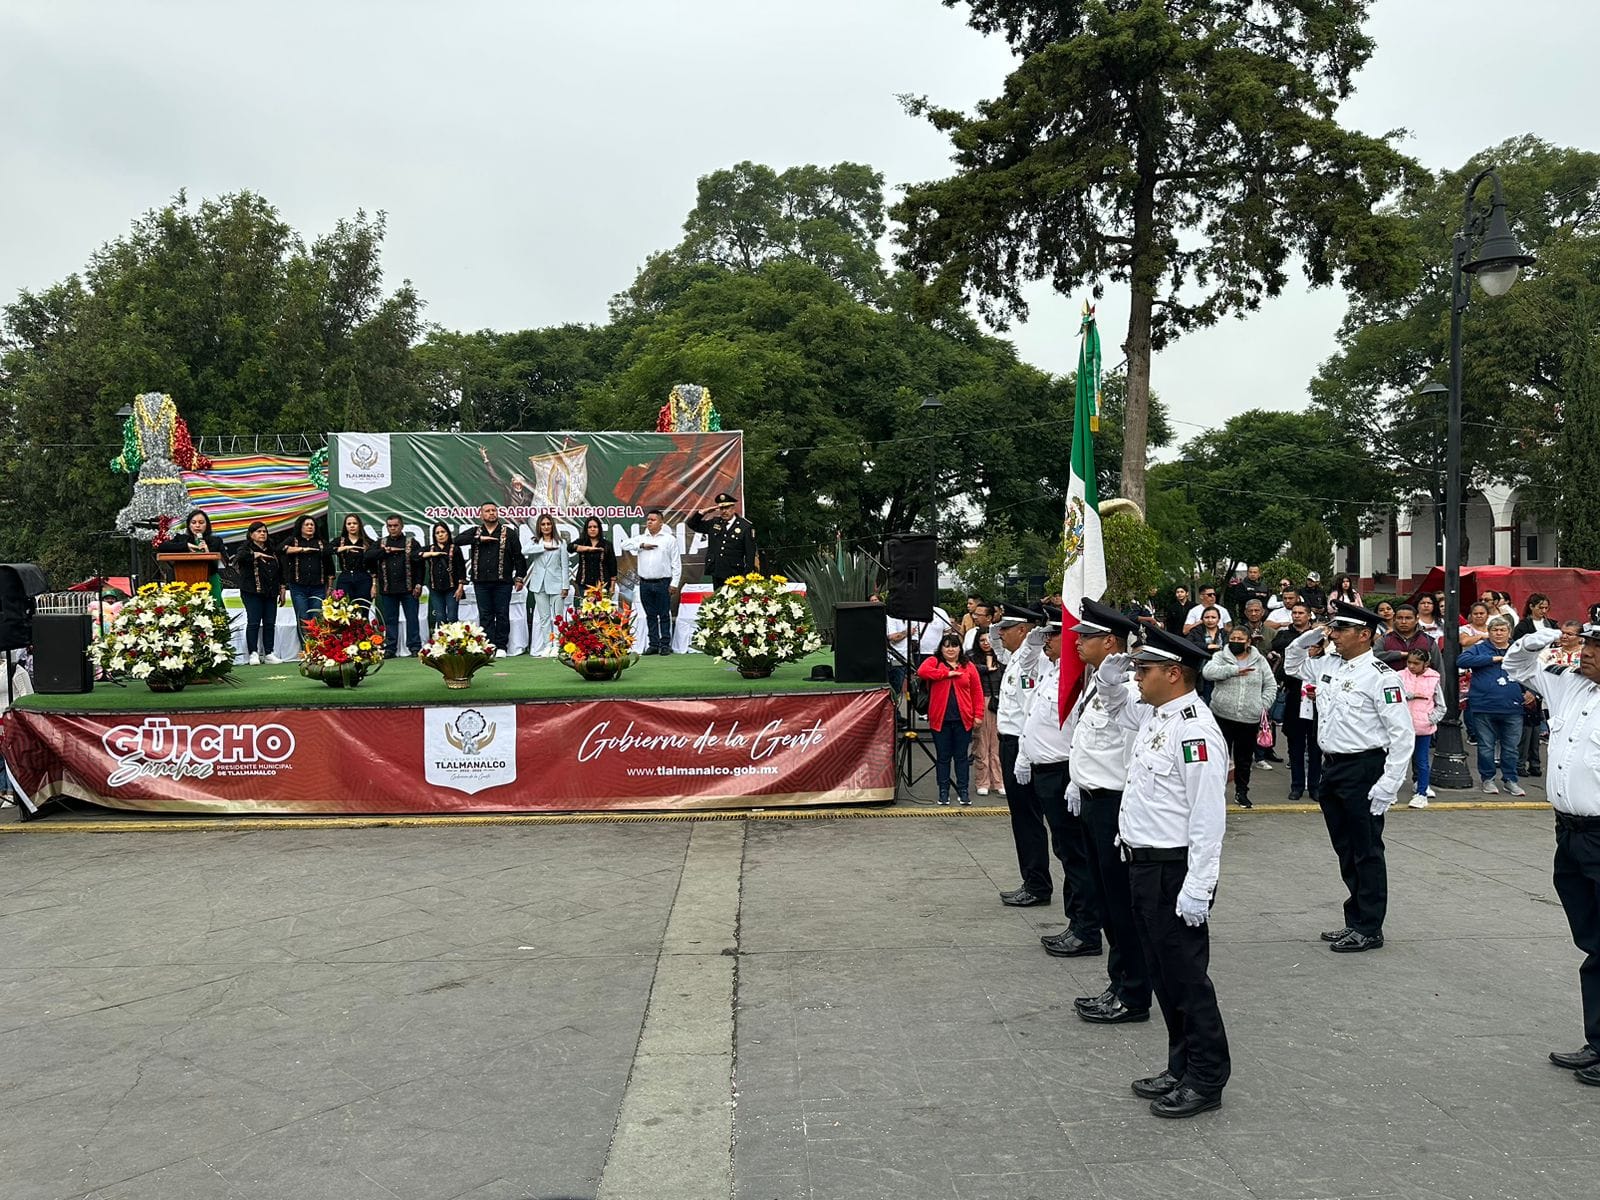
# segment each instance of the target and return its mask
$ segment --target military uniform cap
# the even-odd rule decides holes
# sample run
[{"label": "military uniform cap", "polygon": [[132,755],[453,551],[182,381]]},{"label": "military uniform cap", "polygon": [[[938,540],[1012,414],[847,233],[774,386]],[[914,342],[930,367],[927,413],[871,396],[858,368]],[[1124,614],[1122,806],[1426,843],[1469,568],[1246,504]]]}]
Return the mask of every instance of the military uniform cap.
[{"label": "military uniform cap", "polygon": [[1141,629],[1139,624],[1123,614],[1096,600],[1085,598],[1080,605],[1081,618],[1077,627],[1080,632],[1093,635],[1112,634],[1131,641],[1137,637]]},{"label": "military uniform cap", "polygon": [[1383,623],[1378,614],[1359,605],[1343,601],[1333,601],[1331,623],[1349,626],[1365,626],[1376,631]]},{"label": "military uniform cap", "polygon": [[1584,626],[1577,636],[1582,640],[1588,641],[1596,644],[1600,644],[1600,623],[1592,623]]},{"label": "military uniform cap", "polygon": [[1146,627],[1144,631],[1144,641],[1132,654],[1132,660],[1137,663],[1148,663],[1160,665],[1181,665],[1190,667],[1198,671],[1211,659],[1205,649],[1183,637],[1158,628]]},{"label": "military uniform cap", "polygon": [[716,503],[720,505],[725,504],[733,504],[737,503],[736,498],[730,493],[725,491],[720,493],[716,497]]},{"label": "military uniform cap", "polygon": [[1062,612],[1060,608],[1052,605],[1041,604],[1041,610],[1044,616],[1046,631],[1053,633],[1059,633],[1062,628]]},{"label": "military uniform cap", "polygon": [[1002,615],[995,623],[998,628],[1003,629],[1021,624],[1040,623],[1044,621],[1043,614],[1019,605],[1008,603],[1001,603]]}]

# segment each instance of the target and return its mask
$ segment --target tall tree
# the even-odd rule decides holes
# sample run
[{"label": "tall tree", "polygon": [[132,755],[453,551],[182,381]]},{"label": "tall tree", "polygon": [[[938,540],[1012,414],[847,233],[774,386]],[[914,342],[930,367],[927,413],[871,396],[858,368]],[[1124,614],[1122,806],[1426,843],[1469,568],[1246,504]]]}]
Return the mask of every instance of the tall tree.
[{"label": "tall tree", "polygon": [[1597,322],[1597,308],[1586,299],[1575,306],[1564,368],[1564,396],[1561,464],[1566,486],[1562,493],[1559,512],[1559,551],[1563,565],[1587,569],[1600,569],[1600,494],[1595,485],[1600,479],[1600,344],[1600,326]]},{"label": "tall tree", "polygon": [[890,214],[901,222],[902,263],[932,283],[933,302],[946,305],[968,291],[997,326],[1027,313],[1023,284],[1046,277],[1063,294],[1088,286],[1098,297],[1108,281],[1129,287],[1130,315],[1125,342],[1128,386],[1122,493],[1144,507],[1151,355],[1182,333],[1255,308],[1287,283],[1289,259],[1297,254],[1309,283],[1391,294],[1416,274],[1398,218],[1373,211],[1382,198],[1417,173],[1388,136],[1370,137],[1342,128],[1335,112],[1374,46],[1362,28],[1369,5],[1361,0],[966,0],[973,28],[1004,37],[1019,61],[1000,96],[979,104],[975,116],[936,106],[925,98],[906,98],[907,109],[951,136],[957,175],[912,187]]}]

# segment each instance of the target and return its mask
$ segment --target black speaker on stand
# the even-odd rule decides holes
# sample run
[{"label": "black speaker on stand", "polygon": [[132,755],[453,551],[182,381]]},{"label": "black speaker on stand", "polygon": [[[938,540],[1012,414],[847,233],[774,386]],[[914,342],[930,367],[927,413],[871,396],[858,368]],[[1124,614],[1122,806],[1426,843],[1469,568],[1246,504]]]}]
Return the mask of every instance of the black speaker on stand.
[{"label": "black speaker on stand", "polygon": [[876,602],[844,602],[835,605],[834,675],[838,682],[887,684],[885,606]]},{"label": "black speaker on stand", "polygon": [[886,608],[887,615],[899,619],[921,622],[932,621],[938,586],[936,539],[931,534],[892,534],[885,542],[885,555],[889,576],[889,592]]}]

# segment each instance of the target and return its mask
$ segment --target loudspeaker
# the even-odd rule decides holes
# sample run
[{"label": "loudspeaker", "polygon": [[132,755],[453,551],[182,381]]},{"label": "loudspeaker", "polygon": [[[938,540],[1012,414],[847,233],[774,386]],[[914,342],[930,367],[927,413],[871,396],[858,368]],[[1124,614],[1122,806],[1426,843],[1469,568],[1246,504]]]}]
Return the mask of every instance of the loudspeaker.
[{"label": "loudspeaker", "polygon": [[87,614],[46,614],[38,614],[33,617],[34,655],[34,690],[40,693],[59,694],[89,693],[93,687],[93,669],[86,656],[92,634],[92,618]]},{"label": "loudspeaker", "polygon": [[888,616],[906,620],[926,622],[932,619],[938,584],[935,537],[927,534],[893,534],[886,540],[885,557],[889,573],[889,593],[886,610]]},{"label": "loudspeaker", "polygon": [[834,678],[839,682],[883,684],[887,682],[886,667],[886,644],[887,628],[884,605],[874,602],[848,602],[835,605]]},{"label": "loudspeaker", "polygon": [[0,564],[0,650],[23,649],[32,643],[32,621],[35,609],[34,597],[47,591],[48,587],[44,574],[36,565],[23,563]]}]

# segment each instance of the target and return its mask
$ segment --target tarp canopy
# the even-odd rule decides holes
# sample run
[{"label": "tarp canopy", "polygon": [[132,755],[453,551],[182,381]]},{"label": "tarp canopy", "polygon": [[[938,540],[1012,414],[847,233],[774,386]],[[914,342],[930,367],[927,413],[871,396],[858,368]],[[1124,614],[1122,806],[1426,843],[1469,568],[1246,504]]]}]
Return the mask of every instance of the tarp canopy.
[{"label": "tarp canopy", "polygon": [[[1544,568],[1489,566],[1461,568],[1461,606],[1463,610],[1486,591],[1510,593],[1513,604],[1520,614],[1528,595],[1542,592],[1550,598],[1550,618],[1558,621],[1586,619],[1591,606],[1600,602],[1600,571],[1571,568]],[[1444,587],[1444,571],[1434,567],[1411,598],[1424,591],[1437,592]]]}]

